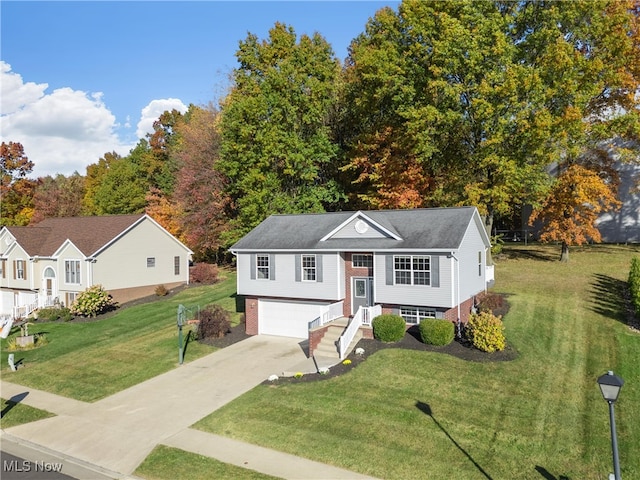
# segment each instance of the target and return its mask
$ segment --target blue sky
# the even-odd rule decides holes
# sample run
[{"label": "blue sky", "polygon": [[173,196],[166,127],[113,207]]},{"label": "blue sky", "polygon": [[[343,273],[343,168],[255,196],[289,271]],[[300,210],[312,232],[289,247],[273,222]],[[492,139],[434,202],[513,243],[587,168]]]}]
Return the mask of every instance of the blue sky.
[{"label": "blue sky", "polygon": [[319,32],[333,47],[337,57],[344,61],[350,41],[364,31],[367,20],[379,9],[387,5],[397,9],[398,1],[207,1],[179,2],[175,1],[103,2],[90,1],[58,2],[4,1],[0,2],[1,61],[0,134],[2,141],[22,142],[26,154],[35,164],[33,176],[80,173],[85,175],[85,168],[111,150],[125,155],[145,133],[163,110],[173,108],[183,109],[188,104],[204,105],[222,98],[229,85],[229,75],[236,66],[235,55],[239,42],[250,32],[264,39],[276,21],[291,25],[298,35]]}]

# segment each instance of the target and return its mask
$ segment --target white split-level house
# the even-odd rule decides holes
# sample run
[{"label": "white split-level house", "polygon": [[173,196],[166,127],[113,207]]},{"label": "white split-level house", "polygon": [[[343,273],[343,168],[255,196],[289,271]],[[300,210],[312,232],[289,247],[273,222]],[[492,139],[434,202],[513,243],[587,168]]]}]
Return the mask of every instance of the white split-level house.
[{"label": "white split-level house", "polygon": [[25,317],[38,308],[55,304],[70,306],[78,294],[93,285],[102,285],[118,303],[152,294],[157,286],[162,285],[169,289],[189,283],[189,263],[192,252],[147,214],[50,218],[31,226],[5,226],[0,231],[0,316]]},{"label": "white split-level house", "polygon": [[408,327],[419,323],[422,318],[433,317],[463,323],[468,320],[476,295],[485,291],[493,279],[493,266],[487,266],[487,252],[491,243],[476,207],[344,212],[332,213],[270,216],[230,248],[237,259],[237,293],[245,298],[246,333],[309,338],[310,354],[316,350],[327,330],[326,325],[340,317],[348,320],[348,326],[337,343],[341,358],[359,330],[365,337],[371,335],[370,320],[382,313],[394,313],[404,317]]}]

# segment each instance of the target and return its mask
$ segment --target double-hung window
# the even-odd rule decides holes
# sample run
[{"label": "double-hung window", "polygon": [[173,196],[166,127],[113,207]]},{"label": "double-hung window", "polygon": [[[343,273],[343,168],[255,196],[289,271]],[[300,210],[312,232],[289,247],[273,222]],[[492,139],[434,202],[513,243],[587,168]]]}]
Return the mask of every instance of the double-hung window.
[{"label": "double-hung window", "polygon": [[269,259],[269,255],[256,255],[256,279],[269,279],[270,277],[269,273],[270,269]]},{"label": "double-hung window", "polygon": [[16,260],[16,279],[25,279],[25,261],[20,259],[21,260]]},{"label": "double-hung window", "polygon": [[302,267],[302,280],[305,281],[315,282],[317,278],[316,261],[316,255],[302,255],[301,263]]},{"label": "double-hung window", "polygon": [[394,256],[394,276],[395,284],[402,285],[431,285],[430,256],[414,256],[408,255],[406,256]]},{"label": "double-hung window", "polygon": [[80,267],[80,260],[65,260],[65,282],[68,284],[81,284]]}]

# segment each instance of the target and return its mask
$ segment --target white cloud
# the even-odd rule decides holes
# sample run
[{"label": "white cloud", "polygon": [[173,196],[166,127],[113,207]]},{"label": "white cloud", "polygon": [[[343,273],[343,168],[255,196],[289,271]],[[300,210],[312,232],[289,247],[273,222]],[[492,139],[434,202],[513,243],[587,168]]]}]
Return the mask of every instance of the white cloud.
[{"label": "white cloud", "polygon": [[137,125],[136,135],[140,138],[145,138],[147,133],[153,133],[153,123],[159,118],[162,113],[175,109],[181,113],[185,113],[188,108],[181,100],[173,98],[169,98],[167,99],[163,99],[153,100],[145,107],[141,110],[141,118]]},{"label": "white cloud", "polygon": [[[76,172],[85,175],[87,166],[96,163],[105,153],[114,151],[125,157],[136,144],[124,141],[118,135],[118,131],[126,135],[125,130],[132,128],[130,118],[126,118],[125,126],[118,124],[115,116],[105,104],[101,92],[89,93],[66,87],[47,92],[48,84],[25,83],[20,75],[12,71],[8,63],[0,60],[0,83],[1,87],[0,108],[0,142],[18,142],[23,145],[25,154],[35,165],[30,177],[34,178],[61,173],[68,176]],[[175,109],[183,113],[187,111],[187,106],[179,99],[169,98],[152,101],[142,109],[136,132],[138,138],[145,138],[147,133],[153,133],[153,124],[164,111]]]},{"label": "white cloud", "polygon": [[35,102],[44,96],[44,91],[48,88],[48,84],[36,84],[32,82],[24,83],[21,76],[15,73],[11,72],[11,66],[4,61],[0,61],[0,73],[1,77],[0,88],[0,114],[4,115],[15,112],[24,106]]},{"label": "white cloud", "polygon": [[0,139],[5,142],[18,142],[23,145],[25,154],[35,165],[31,177],[37,177],[61,173],[68,176],[75,171],[85,175],[87,165],[97,162],[106,152],[115,151],[125,156],[133,146],[122,144],[114,130],[118,127],[115,117],[104,104],[101,93],[89,94],[66,87],[54,90],[52,93],[46,94],[47,84],[24,83],[21,76],[11,71],[11,66],[5,62],[0,61],[2,92],[2,115],[0,119]]}]

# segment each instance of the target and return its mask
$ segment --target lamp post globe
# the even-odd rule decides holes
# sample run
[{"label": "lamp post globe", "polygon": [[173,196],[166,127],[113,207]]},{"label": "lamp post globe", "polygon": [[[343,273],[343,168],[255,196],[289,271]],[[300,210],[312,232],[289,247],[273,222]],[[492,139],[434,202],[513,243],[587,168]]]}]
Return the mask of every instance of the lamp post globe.
[{"label": "lamp post globe", "polygon": [[621,480],[619,460],[614,409],[614,404],[617,400],[621,389],[624,384],[624,380],[613,373],[613,371],[608,371],[607,373],[599,377],[597,381],[604,399],[607,401],[609,408],[612,450],[614,469],[614,474],[613,478],[616,480]]}]

